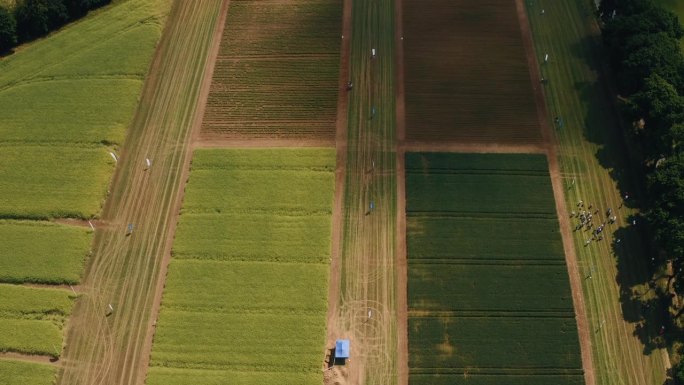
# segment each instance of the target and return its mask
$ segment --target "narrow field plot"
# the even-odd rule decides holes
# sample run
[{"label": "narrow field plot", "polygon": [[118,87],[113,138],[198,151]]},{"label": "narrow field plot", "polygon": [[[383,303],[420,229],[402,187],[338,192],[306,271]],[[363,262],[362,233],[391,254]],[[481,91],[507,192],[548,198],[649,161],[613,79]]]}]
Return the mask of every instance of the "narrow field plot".
[{"label": "narrow field plot", "polygon": [[407,186],[414,186],[420,183],[425,187],[421,190],[426,196],[419,196],[417,192],[411,191],[409,187],[408,194],[407,208],[411,212],[423,212],[473,214],[501,213],[512,216],[549,217],[555,215],[551,191],[551,184],[548,176],[538,175],[500,175],[482,174],[476,175],[455,173],[453,174],[432,174],[428,176],[413,174],[407,174]]},{"label": "narrow field plot", "polygon": [[[539,168],[546,163],[544,155],[520,155],[518,161],[509,166],[507,161],[513,158],[510,154],[500,160],[498,168],[492,163],[491,155],[480,156],[471,154],[469,161],[467,155],[457,155],[451,160],[452,168],[445,168],[445,154],[425,153],[418,153],[407,158],[406,184],[407,194],[407,210],[409,217],[415,213],[455,214],[490,215],[495,214],[514,217],[537,217],[555,218],[555,206],[548,171]],[[530,164],[529,170],[521,167],[526,164]],[[464,165],[459,164],[465,159]]]},{"label": "narrow field plot", "polygon": [[51,365],[29,362],[10,360],[0,360],[0,382],[4,385],[53,385],[57,371],[57,367]]},{"label": "narrow field plot", "polygon": [[407,139],[413,141],[447,141],[522,144],[539,142],[541,138],[534,96],[514,1],[484,0],[475,2],[463,0],[406,0],[403,12],[405,75],[405,94]]},{"label": "narrow field plot", "polygon": [[177,259],[201,259],[255,261],[267,261],[313,263],[328,263],[330,252],[330,237],[331,231],[329,215],[290,216],[267,214],[245,214],[219,215],[213,214],[185,214],[179,226],[178,234],[175,240],[173,254]]},{"label": "narrow field plot", "polygon": [[0,319],[14,318],[37,319],[47,319],[59,322],[60,318],[70,315],[74,302],[74,298],[70,291],[58,289],[50,289],[36,288],[14,285],[0,284]]},{"label": "narrow field plot", "polygon": [[[325,295],[327,280],[320,278],[326,276],[328,265],[236,262],[232,263],[189,260],[173,260],[166,283],[163,306],[181,311],[231,313],[236,311],[251,312],[276,312],[296,314],[319,314],[327,309],[327,299]],[[189,286],[184,286],[189,282],[193,283]],[[295,285],[293,278],[297,280]]]},{"label": "narrow field plot", "polygon": [[330,215],[332,204],[335,156],[333,150],[304,150],[275,149],[271,150],[196,150],[175,241],[152,351],[151,366],[146,384],[185,384],[198,381],[208,384],[263,384],[277,378],[280,383],[306,384],[319,382],[325,330],[331,233]]},{"label": "narrow field plot", "polygon": [[576,352],[579,345],[576,326],[574,318],[513,317],[409,317],[409,359],[411,368],[456,368],[461,369],[474,368],[581,369],[580,354],[571,354],[567,352]]},{"label": "narrow field plot", "polygon": [[[191,176],[193,184],[189,185],[186,194],[186,201],[182,213],[229,213],[274,212],[280,214],[300,215],[330,213],[330,193],[333,187],[333,182],[330,178],[330,172],[322,171],[276,170],[199,170],[194,170]],[[299,188],[282,188],[293,184]]]},{"label": "narrow field plot", "polygon": [[464,376],[463,374],[411,374],[410,379],[411,385],[499,385],[584,385],[584,377],[580,374],[556,375],[523,375],[515,374],[491,375],[469,374]]},{"label": "narrow field plot", "polygon": [[280,169],[295,170],[334,171],[336,162],[336,153],[327,149],[303,148],[281,148],[277,149],[232,149],[228,151],[220,149],[205,149],[196,152],[192,160],[192,170],[221,169],[228,169],[235,170],[239,169],[258,170],[276,170]]},{"label": "narrow field plot", "polygon": [[[265,372],[274,371],[303,372],[312,371],[312,362],[320,363],[322,352],[322,336],[326,333],[322,315],[286,314],[214,313],[210,312],[180,312],[168,310],[160,318],[155,339],[155,348],[152,355],[152,365],[188,368],[230,368],[242,371],[258,371]],[[284,361],[283,356],[289,357]]]},{"label": "narrow field plot", "polygon": [[406,166],[406,170],[413,172],[422,171],[428,173],[451,172],[456,169],[465,172],[470,171],[476,173],[479,171],[485,171],[493,173],[506,173],[510,172],[537,173],[548,174],[548,163],[544,156],[537,154],[489,154],[485,153],[481,154],[461,153],[436,153],[410,152],[405,154]]},{"label": "narrow field plot", "polygon": [[411,264],[408,277],[409,307],[412,311],[454,311],[459,312],[463,311],[538,312],[542,313],[553,312],[563,312],[570,317],[574,315],[573,311],[571,293],[567,277],[567,269],[564,264],[552,265],[495,265],[427,264]]},{"label": "narrow field plot", "polygon": [[74,297],[70,296],[71,292],[59,289],[43,289],[12,285],[0,284],[0,352],[15,352],[29,354],[38,354],[56,357],[60,356],[63,338],[62,328],[73,307]]},{"label": "narrow field plot", "polygon": [[[112,79],[64,78],[66,79],[34,81],[26,84],[19,84],[0,92],[0,103],[3,107],[3,123],[0,127],[0,144],[6,146],[12,144],[20,145],[27,144],[81,144],[100,145],[104,143],[121,143],[136,107],[142,81],[129,79]],[[51,147],[46,146],[44,152],[48,155]],[[32,158],[25,157],[24,161],[29,162]]]},{"label": "narrow field plot", "polygon": [[239,138],[289,138],[334,139],[339,69],[342,3],[337,0],[299,0],[291,1],[269,0],[265,1],[239,0],[231,1],[203,121],[202,134],[212,137]]},{"label": "narrow field plot", "polygon": [[[191,369],[182,369],[158,367],[152,367],[149,371],[149,375],[146,385],[221,385],[278,384],[317,385],[321,384],[321,373],[309,373],[303,374],[299,373],[279,372],[230,371],[211,370]],[[225,380],[229,378],[229,383]]]},{"label": "narrow field plot", "polygon": [[15,352],[27,354],[31,354],[48,355],[54,357],[58,357],[61,353],[63,334],[61,328],[52,321],[45,320],[13,319],[0,318],[0,352]]},{"label": "narrow field plot", "polygon": [[68,217],[91,218],[98,214],[105,197],[108,183],[114,168],[114,162],[106,148],[80,147],[14,146],[0,146],[1,157],[0,162],[0,218],[21,218],[44,219],[55,217]]},{"label": "narrow field plot", "polygon": [[501,260],[514,260],[563,261],[564,257],[557,218],[456,217],[412,216],[410,212],[407,221],[407,230],[412,236],[408,247],[409,263],[443,259],[450,260],[472,260],[472,263],[501,263]]},{"label": "narrow field plot", "polygon": [[84,263],[92,241],[92,234],[85,229],[71,226],[66,226],[47,222],[13,221],[0,220],[0,277],[0,282],[20,283],[75,284],[80,281]]}]

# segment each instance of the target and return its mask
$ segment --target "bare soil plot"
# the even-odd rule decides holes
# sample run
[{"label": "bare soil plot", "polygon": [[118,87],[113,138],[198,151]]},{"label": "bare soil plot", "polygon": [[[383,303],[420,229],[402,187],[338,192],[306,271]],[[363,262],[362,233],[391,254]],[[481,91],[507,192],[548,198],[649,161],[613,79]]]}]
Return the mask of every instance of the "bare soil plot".
[{"label": "bare soil plot", "polygon": [[404,0],[403,23],[406,135],[406,141],[435,142],[455,141],[464,142],[510,144],[529,144],[542,141],[533,91],[514,0],[484,0],[475,2],[463,0]]},{"label": "bare soil plot", "polygon": [[231,1],[202,126],[202,136],[208,139],[244,138],[334,139],[338,87],[339,59],[342,7],[340,0],[237,0]]}]

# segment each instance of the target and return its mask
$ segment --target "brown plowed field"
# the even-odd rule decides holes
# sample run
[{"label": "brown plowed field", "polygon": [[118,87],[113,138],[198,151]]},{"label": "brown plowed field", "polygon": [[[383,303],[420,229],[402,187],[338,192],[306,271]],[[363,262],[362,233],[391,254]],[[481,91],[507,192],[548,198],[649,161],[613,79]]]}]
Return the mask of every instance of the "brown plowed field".
[{"label": "brown plowed field", "polygon": [[338,0],[238,0],[231,1],[202,126],[202,138],[245,139],[334,139],[338,85],[342,1]]},{"label": "brown plowed field", "polygon": [[471,143],[528,144],[540,142],[541,138],[534,96],[514,0],[403,0],[403,26],[406,126],[406,140],[423,142],[454,141]]}]

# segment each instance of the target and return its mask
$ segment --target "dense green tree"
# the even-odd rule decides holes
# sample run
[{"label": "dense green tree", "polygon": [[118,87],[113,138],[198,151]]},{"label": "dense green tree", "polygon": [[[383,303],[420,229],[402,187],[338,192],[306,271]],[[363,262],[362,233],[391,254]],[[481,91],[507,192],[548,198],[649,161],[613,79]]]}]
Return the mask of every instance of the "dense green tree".
[{"label": "dense green tree", "polygon": [[623,92],[630,94],[644,87],[644,80],[652,74],[657,74],[671,84],[678,90],[684,89],[684,60],[678,40],[670,38],[664,33],[637,35],[625,41],[624,46],[633,48],[627,54],[618,69],[619,86]]},{"label": "dense green tree", "polygon": [[[678,265],[684,264],[684,154],[680,153],[660,163],[656,170],[648,176],[648,191],[650,198],[650,207],[646,212],[646,216],[653,229],[656,238],[668,257],[674,259]],[[680,280],[680,284],[684,284],[684,280]]]},{"label": "dense green tree", "polygon": [[656,160],[662,156],[668,156],[673,153],[677,138],[673,136],[672,131],[674,126],[684,121],[684,100],[673,86],[657,74],[654,74],[645,79],[643,89],[632,95],[630,102],[633,110],[632,115],[633,120],[643,120],[645,124],[643,132],[645,151],[650,160]]},{"label": "dense green tree", "polygon": [[69,19],[69,14],[66,6],[63,0],[23,0],[18,2],[15,10],[15,14],[17,25],[17,35],[22,42],[42,36],[55,29],[65,24]]},{"label": "dense green tree", "polygon": [[0,53],[8,50],[13,47],[17,44],[16,27],[16,22],[12,13],[11,13],[4,7],[0,6]]}]

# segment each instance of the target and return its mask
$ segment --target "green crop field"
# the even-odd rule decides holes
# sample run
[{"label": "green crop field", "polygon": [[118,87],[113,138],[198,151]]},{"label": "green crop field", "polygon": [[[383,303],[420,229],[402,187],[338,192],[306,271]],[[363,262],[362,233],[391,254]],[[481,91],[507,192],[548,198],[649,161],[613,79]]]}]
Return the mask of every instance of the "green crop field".
[{"label": "green crop field", "polygon": [[13,283],[76,284],[80,281],[84,263],[92,240],[92,234],[88,229],[45,222],[0,220],[0,269],[0,282]]},{"label": "green crop field", "polygon": [[63,338],[62,330],[67,317],[71,312],[74,298],[69,291],[58,289],[42,289],[11,285],[0,284],[0,352],[14,352],[30,354],[39,354],[59,357],[61,350]]},{"label": "green crop field", "polygon": [[286,2],[279,0],[238,0],[231,1],[203,123],[203,134],[227,137],[303,138],[330,139],[334,138],[339,75],[342,2],[338,0],[299,0]]},{"label": "green crop field", "polygon": [[9,360],[0,360],[0,382],[4,385],[53,385],[56,374],[56,367],[51,365],[29,362]]},{"label": "green crop field", "polygon": [[132,119],[155,46],[161,34],[162,23],[170,4],[170,0],[143,0],[139,1],[122,1],[100,10],[46,38],[19,48],[16,53],[0,60],[0,103],[3,107],[3,120],[0,126],[0,150],[4,154],[0,163],[0,218],[94,217],[98,215],[112,174],[114,161],[108,153],[123,142],[126,130]]},{"label": "green crop field", "polygon": [[271,381],[302,384],[320,383],[320,371],[324,340],[330,251],[331,224],[330,220],[334,182],[335,154],[333,150],[313,149],[255,150],[199,150],[195,152],[166,282],[160,315],[154,340],[147,385],[167,384],[222,383],[259,384]]},{"label": "green crop field", "polygon": [[403,2],[403,14],[405,74],[406,136],[408,140],[423,141],[449,141],[508,144],[526,144],[539,142],[541,137],[534,98],[532,85],[514,1],[486,0],[471,1],[463,0],[408,0]]},{"label": "green crop field", "polygon": [[529,383],[584,384],[579,344],[567,269],[565,263],[546,160],[544,155],[520,155],[408,153],[406,159],[409,339],[409,378],[412,385],[457,383],[472,384],[525,384]]}]

